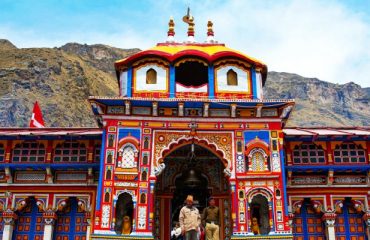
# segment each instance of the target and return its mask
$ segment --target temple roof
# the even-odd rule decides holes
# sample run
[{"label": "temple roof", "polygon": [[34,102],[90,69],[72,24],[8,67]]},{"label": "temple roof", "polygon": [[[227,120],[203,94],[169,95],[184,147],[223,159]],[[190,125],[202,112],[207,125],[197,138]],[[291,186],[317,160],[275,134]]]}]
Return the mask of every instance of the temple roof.
[{"label": "temple roof", "polygon": [[223,44],[210,44],[206,43],[202,44],[196,43],[189,44],[173,43],[160,43],[151,49],[145,50],[126,58],[115,62],[115,67],[123,66],[128,65],[133,62],[141,58],[148,56],[157,56],[165,59],[171,62],[179,58],[186,56],[193,56],[203,58],[209,62],[213,62],[219,59],[224,58],[237,58],[245,61],[263,69],[265,71],[267,71],[267,65],[261,61],[247,55],[241,52],[227,47]]}]

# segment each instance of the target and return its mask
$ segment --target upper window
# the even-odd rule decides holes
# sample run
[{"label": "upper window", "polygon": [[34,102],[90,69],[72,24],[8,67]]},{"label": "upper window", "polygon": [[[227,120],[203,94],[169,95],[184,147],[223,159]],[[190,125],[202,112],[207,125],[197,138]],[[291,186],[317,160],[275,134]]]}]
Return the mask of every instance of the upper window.
[{"label": "upper window", "polygon": [[153,68],[149,68],[151,69],[147,70],[146,75],[146,84],[157,84],[157,73]]},{"label": "upper window", "polygon": [[237,74],[234,70],[230,69],[229,71],[228,69],[227,76],[227,85],[232,86],[234,86],[238,85],[238,78]]},{"label": "upper window", "polygon": [[325,153],[321,146],[318,146],[314,144],[310,143],[311,144],[301,144],[300,146],[296,146],[294,150],[293,151],[293,162],[296,164],[316,164],[325,163]]},{"label": "upper window", "polygon": [[13,150],[12,158],[12,162],[44,162],[45,160],[45,155],[46,151],[44,145],[44,144],[36,142],[24,142],[20,144],[16,144],[15,148]]},{"label": "upper window", "polygon": [[251,150],[248,156],[249,161],[248,168],[249,171],[254,171],[258,172],[263,171],[267,171],[269,170],[268,165],[268,157],[264,150],[260,148],[255,148]]},{"label": "upper window", "polygon": [[87,150],[85,146],[85,144],[76,142],[65,142],[62,144],[58,144],[55,149],[54,154],[54,162],[86,162],[87,160]]},{"label": "upper window", "polygon": [[117,167],[122,168],[132,168],[136,167],[135,158],[136,153],[136,149],[130,144],[126,144],[120,149],[119,153],[120,157],[118,162],[117,160]]},{"label": "upper window", "polygon": [[184,86],[189,87],[199,87],[203,85],[208,83],[208,66],[204,65],[204,63],[203,62],[193,61],[189,61],[183,62],[177,66],[176,66],[175,70],[176,82]]},{"label": "upper window", "polygon": [[5,159],[5,149],[3,144],[0,144],[0,162],[3,162]]},{"label": "upper window", "polygon": [[337,163],[364,163],[366,162],[365,151],[360,145],[357,145],[353,143],[344,143],[340,145],[337,145],[334,151],[334,162]]}]

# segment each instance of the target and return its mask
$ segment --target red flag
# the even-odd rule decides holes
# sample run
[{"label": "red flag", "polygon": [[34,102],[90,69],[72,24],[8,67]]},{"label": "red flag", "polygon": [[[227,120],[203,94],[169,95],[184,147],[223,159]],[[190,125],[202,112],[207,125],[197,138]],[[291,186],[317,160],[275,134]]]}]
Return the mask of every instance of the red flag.
[{"label": "red flag", "polygon": [[30,125],[28,125],[32,128],[41,128],[45,127],[45,125],[43,120],[42,113],[37,101],[36,101],[34,105],[34,106],[31,119],[30,121]]}]

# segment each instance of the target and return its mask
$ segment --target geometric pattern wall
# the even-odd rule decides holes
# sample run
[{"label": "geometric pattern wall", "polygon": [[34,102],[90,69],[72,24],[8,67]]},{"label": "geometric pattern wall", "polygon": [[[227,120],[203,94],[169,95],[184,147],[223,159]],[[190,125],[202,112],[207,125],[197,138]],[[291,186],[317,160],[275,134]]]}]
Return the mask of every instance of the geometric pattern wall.
[{"label": "geometric pattern wall", "polygon": [[364,222],[362,218],[362,214],[357,213],[355,209],[352,207],[350,202],[349,201],[345,201],[343,205],[342,212],[341,214],[338,214],[336,220],[335,225],[336,239],[339,240],[348,240],[346,239],[355,240],[365,240],[366,238],[366,228]]},{"label": "geometric pattern wall", "polygon": [[29,202],[25,208],[21,211],[16,213],[19,215],[14,227],[13,240],[43,240],[44,223],[42,214],[37,207],[35,198],[29,198]]},{"label": "geometric pattern wall", "polygon": [[63,211],[57,211],[57,219],[55,223],[53,240],[86,240],[86,236],[87,224],[84,212],[78,209],[77,198],[69,198],[69,202]]},{"label": "geometric pattern wall", "polygon": [[293,230],[294,240],[325,240],[325,227],[323,222],[321,219],[321,214],[316,214],[312,207],[308,202],[304,202],[302,205],[300,214],[295,213],[293,224]]}]

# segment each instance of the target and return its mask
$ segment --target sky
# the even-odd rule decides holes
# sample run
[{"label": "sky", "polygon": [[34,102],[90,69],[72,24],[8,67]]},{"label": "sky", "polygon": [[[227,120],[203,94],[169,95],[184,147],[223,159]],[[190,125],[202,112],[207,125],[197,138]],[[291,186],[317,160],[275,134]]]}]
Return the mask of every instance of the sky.
[{"label": "sky", "polygon": [[370,87],[370,0],[202,0],[69,0],[0,0],[0,38],[7,39],[20,48],[37,47],[58,47],[68,42],[74,42],[90,44],[104,44],[121,48],[136,48],[145,49],[153,47],[156,43],[166,41],[169,17],[173,16],[175,23],[175,38],[179,43],[186,40],[187,25],[181,21],[189,6],[195,21],[195,37],[198,42],[206,41],[207,21],[213,20],[216,40],[229,47],[243,52],[266,63],[270,71],[295,73],[305,77],[314,77],[322,80],[340,84],[354,82],[364,87]]}]

